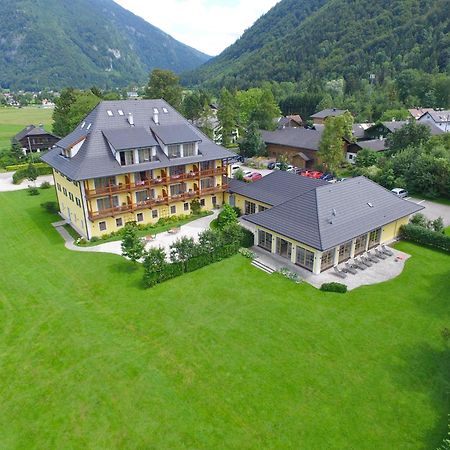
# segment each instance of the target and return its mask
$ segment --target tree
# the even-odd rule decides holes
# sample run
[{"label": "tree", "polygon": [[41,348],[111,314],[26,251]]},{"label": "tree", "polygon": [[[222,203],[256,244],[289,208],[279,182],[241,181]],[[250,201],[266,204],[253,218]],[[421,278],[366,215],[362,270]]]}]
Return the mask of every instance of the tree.
[{"label": "tree", "polygon": [[237,127],[239,120],[239,111],[238,104],[234,95],[229,92],[225,87],[221,91],[219,101],[218,119],[222,127],[222,141],[224,146],[229,146],[231,143],[231,137],[233,132]]},{"label": "tree", "polygon": [[392,155],[403,149],[410,147],[418,147],[426,143],[430,140],[431,136],[430,128],[426,125],[422,124],[411,121],[388,136],[386,145],[389,149],[389,153]]},{"label": "tree", "polygon": [[333,117],[328,117],[325,122],[325,127],[320,142],[318,156],[327,170],[333,173],[335,173],[344,159],[344,138],[350,141],[353,141],[352,129],[353,121],[353,116],[347,112],[341,115]]},{"label": "tree", "polygon": [[394,119],[398,121],[401,120],[407,120],[412,117],[407,109],[390,109],[383,112],[383,113],[379,120],[383,122],[384,121],[391,121]]},{"label": "tree", "polygon": [[26,172],[27,179],[35,184],[35,182],[38,176],[38,171],[33,163],[29,163],[27,169],[27,174]]},{"label": "tree", "polygon": [[198,199],[193,199],[191,202],[190,206],[191,212],[194,215],[199,215],[201,211],[201,205]]},{"label": "tree", "polygon": [[121,243],[122,255],[127,258],[134,262],[138,261],[144,255],[145,247],[141,239],[137,235],[136,227],[128,223],[124,229],[123,239]]},{"label": "tree", "polygon": [[222,245],[222,240],[220,231],[210,229],[206,230],[199,234],[199,242],[202,252],[208,254],[213,253],[219,249]]},{"label": "tree", "polygon": [[74,89],[70,87],[62,90],[60,95],[55,101],[55,108],[53,112],[53,132],[57,135],[63,137],[67,135],[71,131],[68,124],[70,108],[76,99],[76,93]]},{"label": "tree", "polygon": [[70,132],[74,130],[78,125],[86,116],[90,112],[98,105],[101,99],[89,91],[85,92],[77,92],[75,100],[70,107],[67,119],[67,125]]},{"label": "tree", "polygon": [[11,157],[15,160],[20,160],[24,155],[23,150],[21,146],[20,142],[15,139],[13,139],[11,143],[10,153]]},{"label": "tree", "polygon": [[205,116],[210,116],[210,110],[211,96],[205,91],[202,90],[198,91],[196,90],[191,92],[186,93],[183,99],[182,104],[182,111],[184,116],[188,119],[193,120],[197,120]]},{"label": "tree", "polygon": [[233,245],[240,246],[241,243],[244,237],[244,232],[242,226],[237,223],[233,223],[224,227],[221,231],[222,238],[223,242],[223,245]]},{"label": "tree", "polygon": [[259,130],[256,122],[251,122],[249,126],[246,131],[245,137],[240,141],[239,146],[240,150],[240,154],[245,157],[252,157],[256,155],[263,156],[266,152],[266,146],[262,139],[261,134]]},{"label": "tree", "polygon": [[219,214],[217,218],[217,228],[221,230],[222,229],[231,224],[233,224],[237,223],[237,215],[235,210],[230,205],[226,204],[225,203],[222,210]]},{"label": "tree", "polygon": [[378,155],[375,151],[368,149],[361,149],[357,154],[355,161],[355,165],[358,167],[369,167],[377,164],[378,159]]},{"label": "tree", "polygon": [[199,253],[199,246],[195,242],[193,238],[183,237],[173,243],[170,247],[170,260],[175,263],[176,262],[186,263],[186,261],[198,255]]},{"label": "tree", "polygon": [[150,75],[149,81],[145,89],[145,93],[144,98],[149,99],[163,99],[173,107],[176,109],[180,108],[182,100],[182,88],[179,82],[179,78],[175,73],[170,70],[160,69],[154,69]]},{"label": "tree", "polygon": [[168,264],[166,258],[166,254],[163,248],[150,248],[145,254],[143,263],[144,269],[144,275],[143,279],[146,286],[150,287],[162,281],[164,271]]}]

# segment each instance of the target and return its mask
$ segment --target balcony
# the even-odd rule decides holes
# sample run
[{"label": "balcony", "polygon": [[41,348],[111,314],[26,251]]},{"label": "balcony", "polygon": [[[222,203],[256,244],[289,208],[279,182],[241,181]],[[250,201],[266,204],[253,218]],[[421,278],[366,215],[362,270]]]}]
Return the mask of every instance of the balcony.
[{"label": "balcony", "polygon": [[102,196],[113,195],[120,193],[124,193],[147,188],[152,188],[163,185],[168,185],[181,182],[182,181],[196,180],[207,177],[216,176],[227,175],[227,167],[217,167],[219,168],[199,171],[194,171],[163,177],[145,180],[140,182],[119,184],[94,189],[86,190],[86,195],[88,199]]},{"label": "balcony", "polygon": [[97,211],[89,212],[88,216],[90,221],[108,217],[113,217],[125,213],[132,213],[136,211],[152,208],[163,205],[168,205],[175,202],[183,202],[191,200],[194,198],[206,195],[221,193],[227,190],[228,185],[222,185],[220,186],[213,187],[197,190],[193,190],[176,195],[156,198],[143,201],[137,203],[133,203]]}]

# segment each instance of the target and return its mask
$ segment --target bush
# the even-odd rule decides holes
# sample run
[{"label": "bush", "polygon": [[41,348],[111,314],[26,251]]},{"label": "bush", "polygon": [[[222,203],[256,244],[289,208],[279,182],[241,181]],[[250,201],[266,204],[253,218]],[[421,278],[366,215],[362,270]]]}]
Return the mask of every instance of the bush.
[{"label": "bush", "polygon": [[33,196],[40,195],[40,193],[38,189],[38,188],[31,186],[30,187],[29,185],[28,190],[29,195]]},{"label": "bush", "polygon": [[341,283],[336,282],[332,282],[330,283],[325,283],[321,285],[320,290],[322,291],[329,292],[346,293],[347,291],[347,286]]},{"label": "bush", "polygon": [[242,226],[243,232],[243,236],[241,244],[243,248],[249,248],[254,246],[254,233],[247,229],[243,227]]},{"label": "bush", "polygon": [[222,210],[219,214],[217,218],[217,228],[222,229],[230,225],[237,223],[237,215],[235,211],[230,205],[226,204],[225,204]]},{"label": "bush", "polygon": [[243,256],[249,259],[255,259],[256,255],[255,253],[249,250],[247,249],[249,248],[241,248],[240,250],[239,248],[239,253]]},{"label": "bush", "polygon": [[242,215],[241,210],[239,207],[235,206],[233,208],[238,218]]},{"label": "bush", "polygon": [[204,254],[192,258],[187,261],[186,264],[186,271],[187,273],[192,272],[208,265],[211,263],[211,258],[209,254]]},{"label": "bush", "polygon": [[301,282],[301,278],[299,274],[296,273],[285,267],[283,268],[281,268],[276,272],[288,279],[296,283],[300,283]]},{"label": "bush", "polygon": [[47,189],[51,188],[51,184],[49,182],[46,181],[42,183],[41,182],[40,189]]},{"label": "bush", "polygon": [[57,202],[51,201],[47,201],[49,202],[45,202],[40,205],[43,208],[48,212],[54,214],[58,213],[59,209],[59,206]]},{"label": "bush", "polygon": [[[6,166],[6,171],[16,171],[25,169],[26,170],[27,169],[29,164],[27,163],[23,164],[12,165]],[[36,169],[45,168],[50,169],[50,174],[51,172],[51,167],[49,166],[45,163],[34,163],[34,167],[35,165]]]},{"label": "bush", "polygon": [[96,236],[92,236],[90,240],[90,242],[94,242],[93,243],[100,241],[100,237]]},{"label": "bush", "polygon": [[410,224],[404,225],[400,228],[400,233],[402,238],[410,241],[440,249],[445,251],[450,252],[450,236],[428,229],[417,225]]}]

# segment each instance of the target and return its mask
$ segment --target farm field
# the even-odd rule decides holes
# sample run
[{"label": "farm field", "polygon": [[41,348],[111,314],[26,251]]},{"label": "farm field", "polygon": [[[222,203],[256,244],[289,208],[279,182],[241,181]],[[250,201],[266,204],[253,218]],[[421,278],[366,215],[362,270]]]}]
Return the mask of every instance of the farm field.
[{"label": "farm field", "polygon": [[444,253],[403,242],[397,247],[412,255],[402,275],[386,283],[360,288],[344,295],[321,292],[305,284],[297,285],[278,275],[268,275],[252,267],[247,259],[237,256],[147,290],[141,285],[142,268],[114,255],[70,252],[50,223],[59,219],[42,210],[40,203],[55,199],[54,192],[48,189],[35,198],[22,191],[0,194],[0,253],[4,265],[0,273],[0,445],[1,449],[34,448],[84,449],[89,448],[224,449],[433,449],[439,446],[448,427],[450,370],[449,350],[440,334],[449,324],[450,257]]},{"label": "farm field", "polygon": [[11,138],[27,125],[33,124],[37,126],[42,123],[47,130],[51,131],[53,109],[47,109],[35,107],[15,108],[8,108],[4,107],[0,109],[0,153],[10,147],[10,142]]}]

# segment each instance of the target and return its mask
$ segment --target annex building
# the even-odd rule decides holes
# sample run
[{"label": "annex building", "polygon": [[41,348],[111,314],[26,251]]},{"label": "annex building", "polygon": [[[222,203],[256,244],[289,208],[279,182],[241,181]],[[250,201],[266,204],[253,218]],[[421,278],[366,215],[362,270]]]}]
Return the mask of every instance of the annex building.
[{"label": "annex building", "polygon": [[255,245],[269,252],[285,258],[291,262],[316,274],[357,256],[381,244],[390,242],[399,235],[400,226],[407,223],[410,215],[420,211],[423,207],[398,197],[391,192],[365,177],[357,177],[333,184],[280,171],[276,171],[251,184],[234,181],[230,182],[228,202],[233,206],[238,206],[244,215],[242,221],[255,231]]},{"label": "annex building", "polygon": [[67,136],[60,140],[42,159],[53,168],[56,189],[61,215],[86,239],[117,231],[130,221],[145,224],[157,222],[161,218],[190,213],[190,204],[193,199],[198,199],[203,208],[210,209],[223,203],[229,172],[228,160],[235,154],[214,143],[163,100],[127,100],[123,101],[103,101]]}]

